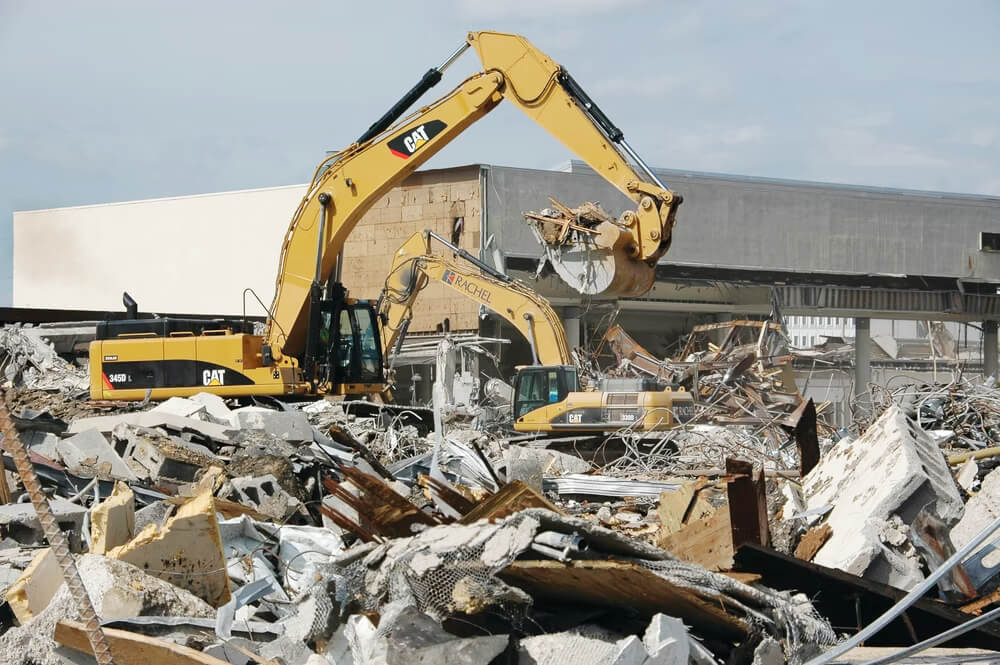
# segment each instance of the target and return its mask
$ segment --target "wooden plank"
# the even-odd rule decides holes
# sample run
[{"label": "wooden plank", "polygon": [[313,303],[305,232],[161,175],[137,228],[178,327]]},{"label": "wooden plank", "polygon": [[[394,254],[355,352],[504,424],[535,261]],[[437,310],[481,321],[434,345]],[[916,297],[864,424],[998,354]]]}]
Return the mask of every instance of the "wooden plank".
[{"label": "wooden plank", "polygon": [[1000,587],[991,593],[981,597],[967,604],[960,607],[961,611],[972,614],[979,615],[985,607],[995,603],[1000,602]]},{"label": "wooden plank", "polygon": [[462,524],[470,524],[481,519],[487,519],[492,520],[502,518],[528,508],[544,508],[559,514],[565,514],[559,508],[552,504],[543,496],[521,481],[515,480],[502,487],[498,492],[480,503],[458,521]]},{"label": "wooden plank", "polygon": [[659,535],[661,539],[680,530],[684,524],[685,518],[692,503],[696,492],[697,482],[687,482],[675,491],[660,493],[657,511],[660,522]]},{"label": "wooden plank", "polygon": [[[104,628],[104,632],[109,642],[113,656],[115,665],[229,665],[226,661],[203,654],[193,649],[160,639],[120,629]],[[58,643],[78,651],[93,655],[84,625],[78,622],[63,620],[56,624],[53,639]]]},{"label": "wooden plank", "polygon": [[825,544],[832,534],[832,529],[828,523],[823,525],[811,528],[803,537],[800,541],[794,552],[794,556],[805,561],[811,561],[820,548]]},{"label": "wooden plank", "polygon": [[[680,619],[706,633],[726,639],[740,641],[747,636],[747,625],[736,616],[728,614],[724,604],[717,599],[701,598],[690,590],[677,587],[649,570],[632,563],[609,560],[582,560],[565,563],[545,559],[544,561],[516,561],[500,573],[501,578],[529,593],[532,597],[576,606],[581,604],[602,607],[619,607],[648,616],[661,612]],[[733,606],[733,613],[741,614],[741,610]]]},{"label": "wooden plank", "polygon": [[732,531],[728,507],[722,507],[709,517],[690,522],[686,527],[677,532],[659,540],[658,545],[682,560],[697,564],[714,571],[728,570],[732,568],[734,551],[732,539]]}]

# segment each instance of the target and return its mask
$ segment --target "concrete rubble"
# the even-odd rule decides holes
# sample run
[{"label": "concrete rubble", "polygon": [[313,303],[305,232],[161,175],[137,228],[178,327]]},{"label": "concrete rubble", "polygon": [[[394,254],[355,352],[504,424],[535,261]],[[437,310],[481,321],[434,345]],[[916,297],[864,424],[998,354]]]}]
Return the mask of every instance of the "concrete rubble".
[{"label": "concrete rubble", "polygon": [[[822,407],[803,399],[778,360],[781,341],[760,322],[736,322],[696,330],[674,359],[656,359],[618,329],[605,337],[616,363],[601,380],[682,386],[698,396],[686,427],[650,435],[627,431],[595,443],[579,436],[542,440],[506,432],[472,406],[451,411],[435,425],[389,411],[357,413],[351,403],[322,400],[283,404],[233,400],[205,393],[154,403],[92,403],[76,398],[63,367],[18,328],[5,329],[0,348],[20,364],[7,373],[6,398],[102,620],[123,634],[168,641],[230,663],[282,662],[287,665],[456,663],[678,665],[803,663],[872,620],[901,593],[914,587],[1000,515],[1000,461],[994,386],[967,382],[923,387],[916,397],[888,392],[875,417],[841,432],[823,422]],[[0,662],[20,664],[83,662],[64,636],[79,616],[18,477],[7,473],[10,502],[0,506],[0,584],[9,611],[0,614]],[[939,584],[939,600],[925,598],[870,647],[904,647],[1000,603],[1000,538],[993,537]],[[1000,648],[1000,629],[985,624],[952,644],[970,648]],[[721,331],[722,343],[706,345],[704,335]]]}]

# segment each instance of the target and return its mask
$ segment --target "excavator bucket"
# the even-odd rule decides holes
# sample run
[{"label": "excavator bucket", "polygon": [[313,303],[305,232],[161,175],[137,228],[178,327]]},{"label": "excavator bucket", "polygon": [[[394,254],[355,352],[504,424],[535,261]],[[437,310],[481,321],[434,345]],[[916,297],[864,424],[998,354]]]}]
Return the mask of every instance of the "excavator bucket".
[{"label": "excavator bucket", "polygon": [[646,294],[655,282],[655,266],[638,259],[633,236],[624,225],[590,202],[572,210],[553,200],[556,210],[547,208],[537,213],[529,212],[524,215],[545,253],[545,257],[562,280],[581,294],[623,297],[636,297]]}]

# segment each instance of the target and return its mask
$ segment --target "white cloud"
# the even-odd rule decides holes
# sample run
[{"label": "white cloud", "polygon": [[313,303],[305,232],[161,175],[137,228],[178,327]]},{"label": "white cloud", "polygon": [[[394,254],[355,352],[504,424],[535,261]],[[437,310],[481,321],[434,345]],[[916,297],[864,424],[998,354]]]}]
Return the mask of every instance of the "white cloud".
[{"label": "white cloud", "polygon": [[839,128],[829,128],[820,132],[833,159],[849,166],[883,168],[951,168],[951,162],[911,144],[883,140],[873,132],[861,129]]},{"label": "white cloud", "polygon": [[1000,129],[993,127],[980,127],[973,130],[967,141],[972,145],[983,148],[988,148],[1000,142]]},{"label": "white cloud", "polygon": [[724,132],[719,137],[720,142],[727,145],[736,145],[759,142],[765,137],[765,132],[761,126],[757,125],[752,125],[735,128]]}]

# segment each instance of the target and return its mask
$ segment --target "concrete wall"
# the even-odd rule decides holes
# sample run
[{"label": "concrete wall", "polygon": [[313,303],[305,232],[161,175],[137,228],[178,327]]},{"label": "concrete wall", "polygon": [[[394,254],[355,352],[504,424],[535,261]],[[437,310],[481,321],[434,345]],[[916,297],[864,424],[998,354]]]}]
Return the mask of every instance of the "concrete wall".
[{"label": "concrete wall", "polygon": [[[252,287],[267,307],[271,304],[282,241],[291,217],[306,189],[304,184],[272,188],[14,213],[13,306],[22,308],[121,311],[121,291],[128,290],[145,312],[217,315],[241,315],[243,289]],[[364,217],[345,246],[346,266],[342,279],[355,297],[377,298],[395,251],[413,232],[429,228],[449,238],[456,212],[464,214],[465,223],[460,245],[478,254],[481,203],[478,166],[416,173],[386,195]],[[476,306],[469,299],[449,297],[444,286],[433,284],[423,293],[411,331],[431,331],[446,317],[454,329],[474,330],[478,327]],[[249,315],[264,314],[252,298],[246,303]]]},{"label": "concrete wall", "polygon": [[[1000,282],[1000,253],[979,251],[979,232],[1000,232],[1000,198],[845,186],[658,170],[666,184],[686,198],[679,210],[673,246],[662,262],[742,268],[812,272],[922,275]],[[520,214],[548,206],[549,195],[572,207],[586,201],[598,201],[614,215],[631,206],[630,201],[584,165],[574,162],[570,172],[543,171],[497,167],[490,167],[487,201],[488,230],[503,238],[505,250],[511,255],[536,256],[540,253]]]}]

